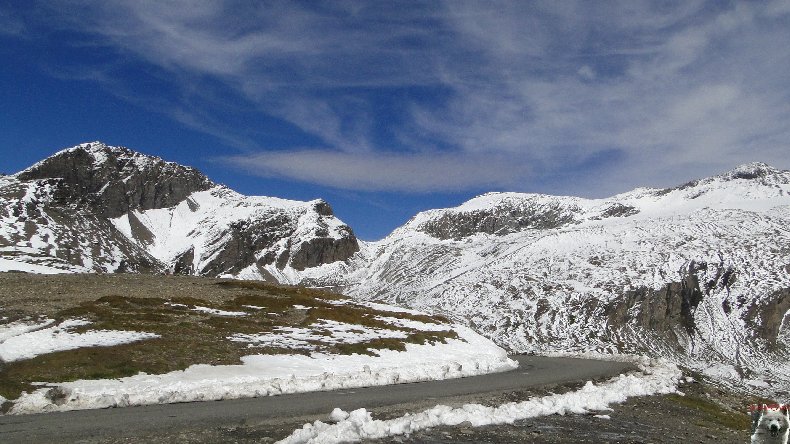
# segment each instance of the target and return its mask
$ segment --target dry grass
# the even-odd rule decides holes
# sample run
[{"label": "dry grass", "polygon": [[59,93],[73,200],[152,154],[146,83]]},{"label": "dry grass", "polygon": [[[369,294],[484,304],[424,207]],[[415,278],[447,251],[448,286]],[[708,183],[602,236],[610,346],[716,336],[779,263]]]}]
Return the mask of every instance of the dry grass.
[{"label": "dry grass", "polygon": [[[207,288],[211,293],[211,297],[188,291],[162,291],[169,297],[142,297],[138,295],[108,294],[94,299],[74,298],[75,304],[63,304],[49,315],[58,322],[68,319],[85,319],[92,323],[72,330],[77,332],[89,330],[117,330],[156,333],[160,338],[109,347],[92,347],[46,354],[31,359],[8,363],[0,368],[0,395],[12,399],[34,388],[33,383],[38,381],[61,382],[83,379],[119,378],[143,372],[158,374],[184,369],[194,364],[240,364],[242,356],[257,353],[301,353],[297,350],[273,347],[248,348],[246,343],[229,341],[228,337],[236,333],[249,334],[276,332],[278,327],[296,327],[309,328],[322,319],[373,328],[402,331],[406,339],[376,339],[356,344],[337,344],[313,341],[317,350],[328,353],[349,354],[369,354],[378,349],[405,350],[405,343],[431,343],[457,337],[454,331],[421,331],[395,326],[376,318],[389,317],[432,323],[444,323],[443,318],[377,310],[357,304],[340,295],[312,289],[271,285],[260,282],[213,280],[209,284],[193,288]],[[246,316],[223,316],[194,310],[196,306],[225,311],[246,312]],[[0,316],[14,316],[2,322],[8,322],[21,316],[17,311],[0,309]],[[329,334],[316,329],[317,334]],[[178,287],[190,290],[194,287]],[[167,282],[168,277],[159,277]]]}]

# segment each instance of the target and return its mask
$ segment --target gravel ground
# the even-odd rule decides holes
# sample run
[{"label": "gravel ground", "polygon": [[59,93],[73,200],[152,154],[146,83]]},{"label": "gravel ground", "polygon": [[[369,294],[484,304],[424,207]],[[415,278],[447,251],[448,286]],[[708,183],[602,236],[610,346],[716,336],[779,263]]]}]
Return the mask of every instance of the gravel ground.
[{"label": "gravel ground", "polygon": [[188,296],[220,303],[222,296],[227,297],[227,291],[215,285],[220,279],[183,276],[116,274],[76,274],[44,275],[10,272],[0,272],[0,312],[7,316],[32,315],[51,316],[59,311],[76,305],[81,302],[92,301],[105,296],[119,295],[133,297],[153,297],[168,298]]}]

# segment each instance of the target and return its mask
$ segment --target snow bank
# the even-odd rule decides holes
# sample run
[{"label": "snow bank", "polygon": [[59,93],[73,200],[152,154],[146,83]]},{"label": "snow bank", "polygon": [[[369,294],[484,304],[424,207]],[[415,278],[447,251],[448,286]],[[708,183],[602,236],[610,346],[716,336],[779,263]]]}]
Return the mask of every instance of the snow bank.
[{"label": "snow bank", "polygon": [[94,330],[81,333],[74,333],[67,330],[71,328],[90,324],[90,322],[82,320],[67,320],[55,326],[46,327],[51,321],[36,325],[29,325],[20,324],[12,325],[0,330],[0,360],[7,362],[29,359],[44,354],[86,347],[119,345],[158,337],[157,334],[129,331]]},{"label": "snow bank", "polygon": [[[283,394],[454,378],[511,370],[517,367],[517,363],[508,358],[505,351],[466,327],[455,325],[453,329],[458,333],[460,339],[448,339],[446,344],[406,344],[406,351],[380,350],[378,356],[356,355],[252,355],[243,358],[243,365],[225,365],[221,366],[195,365],[183,370],[160,375],[139,374],[135,376],[110,380],[84,380],[49,385],[32,393],[25,393],[16,400],[10,412],[16,414],[153,404],[225,399]],[[59,396],[56,405],[48,394],[52,387],[58,387]]]},{"label": "snow bank", "polygon": [[582,389],[572,392],[547,396],[516,403],[507,403],[494,408],[476,404],[468,404],[458,408],[440,405],[422,412],[388,420],[374,420],[366,409],[359,409],[348,413],[336,408],[329,417],[336,424],[329,424],[318,421],[312,424],[306,424],[277,444],[323,444],[359,441],[365,439],[379,439],[396,435],[407,435],[423,429],[440,426],[451,426],[466,423],[476,426],[510,423],[520,420],[553,414],[582,413],[593,411],[610,410],[609,405],[623,402],[629,397],[671,393],[675,392],[682,375],[678,367],[665,361],[653,361],[643,360],[639,363],[642,373],[623,374],[597,385],[589,381]]}]

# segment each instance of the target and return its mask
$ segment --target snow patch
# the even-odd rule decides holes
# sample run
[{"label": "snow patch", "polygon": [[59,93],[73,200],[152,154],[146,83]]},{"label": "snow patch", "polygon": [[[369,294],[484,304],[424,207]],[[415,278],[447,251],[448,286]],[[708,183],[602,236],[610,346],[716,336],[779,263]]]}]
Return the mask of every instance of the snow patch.
[{"label": "snow patch", "polygon": [[24,272],[40,274],[56,274],[69,272],[69,270],[60,269],[44,265],[20,261],[6,259],[4,258],[0,258],[0,272]]},{"label": "snow patch", "polygon": [[508,358],[505,351],[464,326],[452,326],[461,339],[449,339],[443,344],[406,344],[406,351],[379,350],[377,356],[359,355],[250,355],[242,358],[243,365],[194,365],[184,370],[160,375],[140,375],[110,380],[84,380],[46,385],[58,387],[66,396],[55,404],[46,395],[51,388],[44,388],[23,395],[15,401],[10,413],[18,414],[152,404],[214,400],[273,395],[455,378],[511,370],[519,364]]},{"label": "snow patch", "polygon": [[18,321],[3,325],[0,325],[0,344],[12,337],[39,330],[49,326],[56,321],[49,319],[41,322]]},{"label": "snow patch", "polygon": [[190,310],[220,316],[237,317],[242,316],[246,316],[249,314],[245,312],[233,311],[228,311],[217,309],[201,306],[196,306]]},{"label": "snow patch", "polygon": [[314,343],[333,344],[347,343],[352,344],[365,342],[376,339],[388,338],[403,339],[407,337],[407,333],[403,331],[367,327],[355,324],[351,324],[330,320],[321,320],[305,328],[297,327],[277,327],[273,333],[247,334],[235,334],[228,338],[233,342],[248,342],[250,346],[271,347],[290,347],[310,350],[315,348]]},{"label": "snow patch", "polygon": [[[467,404],[459,408],[442,405],[417,413],[388,420],[374,420],[365,408],[347,412],[335,408],[330,416],[337,424],[329,424],[319,421],[303,426],[277,444],[324,444],[361,441],[367,439],[379,439],[399,435],[406,435],[429,428],[440,426],[455,426],[466,422],[475,427],[496,424],[511,424],[516,421],[554,414],[579,414],[594,411],[610,410],[610,405],[624,402],[628,397],[675,393],[682,374],[678,367],[666,361],[648,361],[642,360],[640,373],[623,374],[598,385],[588,381],[582,389],[568,393],[551,395],[520,402],[491,407],[478,404]],[[608,415],[597,415],[601,418],[609,419]]]},{"label": "snow patch", "polygon": [[718,380],[725,379],[740,379],[740,376],[737,370],[733,365],[721,363],[716,363],[702,370],[705,375]]},{"label": "snow patch", "polygon": [[111,346],[139,341],[159,337],[159,335],[144,332],[103,330],[89,331],[82,333],[74,333],[67,330],[75,327],[89,325],[90,322],[83,320],[66,320],[55,326],[35,329],[17,329],[12,335],[9,329],[1,333],[5,338],[0,344],[0,360],[7,362],[29,359],[44,354],[86,347],[105,346]]}]

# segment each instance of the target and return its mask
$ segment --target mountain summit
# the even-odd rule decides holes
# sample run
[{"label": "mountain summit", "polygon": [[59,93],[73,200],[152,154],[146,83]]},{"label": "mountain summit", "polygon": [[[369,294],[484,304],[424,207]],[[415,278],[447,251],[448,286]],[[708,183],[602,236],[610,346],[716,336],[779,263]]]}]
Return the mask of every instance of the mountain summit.
[{"label": "mountain summit", "polygon": [[216,185],[196,169],[132,151],[128,148],[108,146],[100,142],[92,142],[65,149],[18,173],[16,177],[24,181],[48,179],[58,179],[60,189],[66,198],[83,201],[95,207],[103,217],[112,218],[120,216],[131,210],[145,210],[168,207],[179,203],[195,192],[208,190]]},{"label": "mountain summit", "polygon": [[217,276],[224,275],[276,280],[272,275],[348,259],[359,247],[352,230],[334,216],[330,206],[325,201],[299,202],[275,198],[243,196],[210,180],[198,170],[120,147],[91,142],[63,150],[14,175],[0,177],[0,258],[29,264],[32,271],[92,271],[97,272],[150,271]]}]

